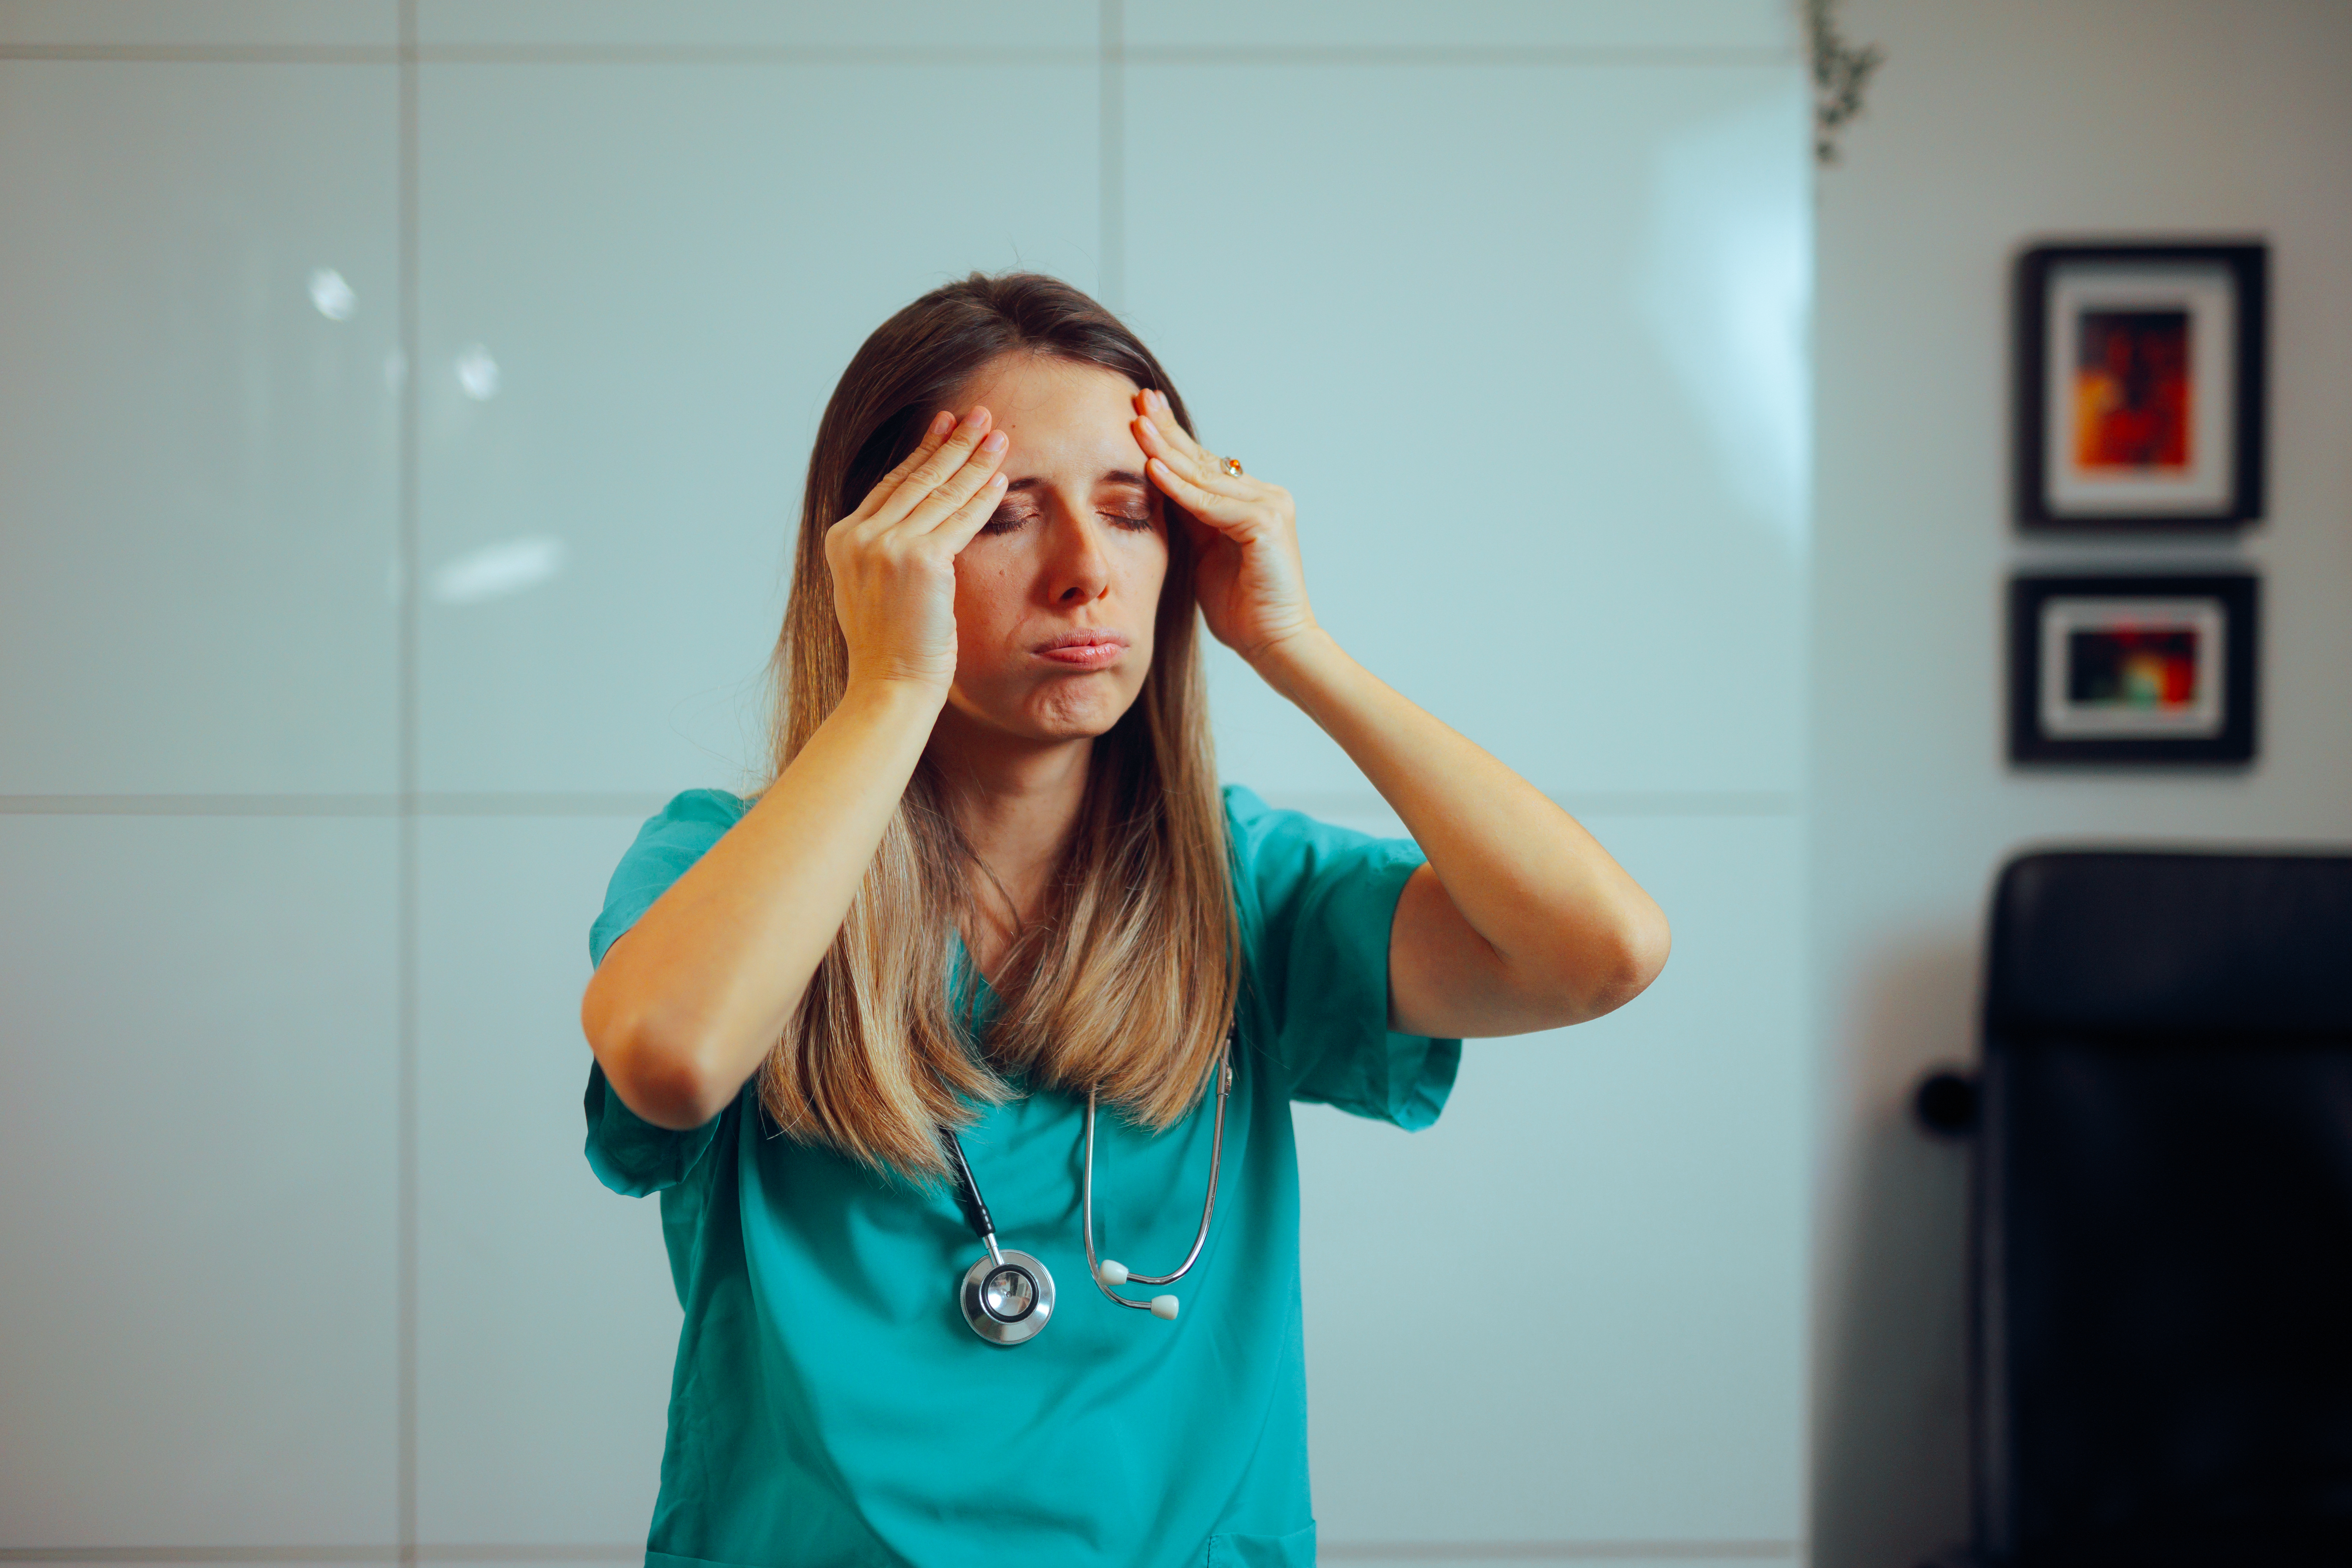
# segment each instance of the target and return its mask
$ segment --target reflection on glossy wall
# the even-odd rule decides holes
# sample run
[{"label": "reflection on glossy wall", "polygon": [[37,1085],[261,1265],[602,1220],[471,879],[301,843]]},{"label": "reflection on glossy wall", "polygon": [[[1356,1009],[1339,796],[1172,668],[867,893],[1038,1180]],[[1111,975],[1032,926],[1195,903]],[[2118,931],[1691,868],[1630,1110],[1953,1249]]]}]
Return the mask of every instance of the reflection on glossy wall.
[{"label": "reflection on glossy wall", "polygon": [[[1667,977],[1628,1012],[1572,1033],[1472,1046],[1445,1119],[1413,1137],[1301,1110],[1313,1467],[1327,1556],[1792,1561],[1802,1553],[1806,1129],[1801,965],[1811,212],[1803,73],[1777,0],[1452,5],[874,5],[0,0],[0,1548],[267,1559],[609,1560],[645,1538],[677,1321],[653,1208],[604,1194],[580,1158],[585,927],[635,825],[675,789],[756,782],[762,694],[806,448],[831,384],[866,331],[918,292],[970,268],[1042,268],[1104,295],[1162,354],[1212,439],[1294,490],[1319,614],[1357,656],[1580,812],[1676,918]],[[1223,655],[1212,672],[1223,772],[1281,803],[1396,830],[1338,749]]]}]

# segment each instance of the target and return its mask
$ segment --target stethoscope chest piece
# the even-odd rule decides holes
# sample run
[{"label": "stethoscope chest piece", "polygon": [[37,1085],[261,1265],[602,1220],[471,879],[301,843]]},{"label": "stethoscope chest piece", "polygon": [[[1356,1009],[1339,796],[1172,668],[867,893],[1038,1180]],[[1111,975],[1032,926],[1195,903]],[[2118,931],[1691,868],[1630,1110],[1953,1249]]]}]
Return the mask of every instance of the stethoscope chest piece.
[{"label": "stethoscope chest piece", "polygon": [[959,1296],[961,1310],[971,1329],[983,1339],[1006,1346],[1023,1343],[1042,1331],[1052,1316],[1055,1301],[1053,1276],[1040,1261],[1024,1251],[1003,1249],[978,1258],[962,1278]]}]

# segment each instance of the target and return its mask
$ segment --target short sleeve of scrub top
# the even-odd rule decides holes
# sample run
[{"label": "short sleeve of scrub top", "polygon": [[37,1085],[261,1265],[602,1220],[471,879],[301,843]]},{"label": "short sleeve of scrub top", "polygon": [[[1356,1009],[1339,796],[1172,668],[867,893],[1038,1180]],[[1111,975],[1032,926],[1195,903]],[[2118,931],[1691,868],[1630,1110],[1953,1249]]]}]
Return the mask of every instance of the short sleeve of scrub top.
[{"label": "short sleeve of scrub top", "polygon": [[[724,792],[704,789],[682,793],[644,825],[610,880],[603,910],[590,928],[591,965],[600,965],[606,950],[745,813],[746,803]],[[718,1119],[690,1131],[675,1132],[642,1121],[610,1092],[600,1069],[593,1073],[586,1103],[590,1132],[586,1154],[596,1175],[607,1187],[625,1195],[642,1196],[676,1184],[691,1170],[709,1144],[719,1122]]]},{"label": "short sleeve of scrub top", "polygon": [[[1295,1099],[1326,1103],[1414,1131],[1433,1122],[1453,1084],[1460,1043],[1399,1035],[1388,1030],[1390,926],[1404,883],[1426,858],[1411,840],[1384,840],[1318,821],[1299,812],[1273,809],[1245,788],[1226,786],[1228,827],[1233,836],[1244,944],[1257,1002],[1275,1024],[1269,1044]],[[1377,1039],[1363,1025],[1372,1017],[1381,1020]]]},{"label": "short sleeve of scrub top", "polygon": [[[627,1196],[658,1194],[673,1279],[684,1309],[657,1504],[646,1544],[649,1568],[736,1564],[889,1564],[987,1560],[1034,1564],[1312,1563],[1297,1265],[1296,1154],[1287,1107],[1305,1099],[1415,1130],[1434,1121],[1454,1082],[1460,1044],[1388,1030],[1388,940],[1399,893],[1423,857],[1408,840],[1381,840],[1268,806],[1244,788],[1224,793],[1245,972],[1225,1161],[1213,1228],[1173,1324],[1108,1302],[1087,1278],[1071,1160],[1082,1133],[1084,1102],[1045,1089],[988,1109],[961,1135],[1005,1245],[1035,1253],[1057,1274],[1054,1320],[1019,1348],[982,1343],[953,1309],[953,1283],[979,1248],[948,1195],[870,1173],[839,1156],[779,1135],[759,1109],[756,1077],[711,1122],[678,1132],[635,1117],[592,1066],[585,1100],[588,1163],[603,1184]],[[1209,1109],[1157,1135],[1104,1113],[1096,1217],[1104,1254],[1164,1271],[1189,1247],[1207,1173]],[[731,794],[698,789],[679,795],[645,826],[617,868],[590,936],[593,963],[750,807]],[[962,965],[982,1026],[994,1005],[984,981]]]}]

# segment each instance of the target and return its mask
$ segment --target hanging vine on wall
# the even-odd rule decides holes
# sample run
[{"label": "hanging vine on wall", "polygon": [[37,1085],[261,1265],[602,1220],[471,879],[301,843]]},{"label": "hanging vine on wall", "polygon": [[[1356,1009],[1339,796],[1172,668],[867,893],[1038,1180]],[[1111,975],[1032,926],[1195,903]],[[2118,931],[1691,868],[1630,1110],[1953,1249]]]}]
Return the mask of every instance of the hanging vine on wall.
[{"label": "hanging vine on wall", "polygon": [[1876,45],[1855,48],[1839,33],[1832,13],[1837,0],[1805,0],[1814,88],[1815,153],[1824,166],[1838,162],[1837,132],[1862,111],[1866,84],[1885,56]]}]

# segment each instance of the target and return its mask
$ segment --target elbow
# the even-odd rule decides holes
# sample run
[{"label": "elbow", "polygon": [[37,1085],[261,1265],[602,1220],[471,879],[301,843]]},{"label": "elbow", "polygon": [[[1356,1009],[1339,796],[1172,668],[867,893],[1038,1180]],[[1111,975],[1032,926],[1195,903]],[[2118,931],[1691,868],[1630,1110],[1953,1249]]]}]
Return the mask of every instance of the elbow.
[{"label": "elbow", "polygon": [[701,1126],[720,1113],[741,1086],[724,1082],[710,1065],[710,1054],[691,1039],[640,1016],[620,1014],[608,1005],[602,1006],[593,985],[583,1007],[583,1030],[613,1092],[638,1117],[657,1127],[680,1131]]},{"label": "elbow", "polygon": [[1643,895],[1597,932],[1588,927],[1563,942],[1568,950],[1551,971],[1563,981],[1550,1000],[1564,1024],[1586,1022],[1617,1010],[1643,993],[1665,966],[1671,948],[1671,929],[1662,910]]},{"label": "elbow", "polygon": [[1591,1016],[1598,1016],[1626,1005],[1645,991],[1662,972],[1670,955],[1672,938],[1670,926],[1664,913],[1654,902],[1643,896],[1638,906],[1619,921],[1596,992]]},{"label": "elbow", "polygon": [[686,1131],[704,1125],[723,1111],[740,1085],[726,1085],[685,1053],[641,1045],[625,1056],[630,1064],[621,1075],[607,1068],[608,1081],[632,1110],[648,1123],[671,1131]]}]

